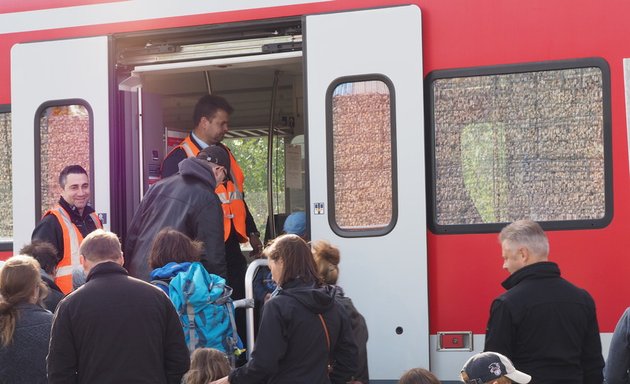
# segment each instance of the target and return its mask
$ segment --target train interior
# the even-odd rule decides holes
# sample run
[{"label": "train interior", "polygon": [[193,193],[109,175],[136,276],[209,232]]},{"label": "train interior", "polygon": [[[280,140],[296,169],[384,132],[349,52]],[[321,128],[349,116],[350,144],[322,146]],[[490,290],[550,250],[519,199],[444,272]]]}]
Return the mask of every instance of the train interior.
[{"label": "train interior", "polygon": [[[160,178],[160,165],[168,151],[190,132],[194,125],[192,116],[195,104],[200,97],[206,94],[222,95],[235,108],[230,118],[230,129],[224,141],[232,150],[245,172],[247,202],[261,233],[268,238],[278,233],[283,219],[290,211],[305,210],[306,199],[304,163],[303,70],[300,23],[294,20],[275,23],[217,28],[162,32],[158,34],[119,36],[115,38],[119,87],[132,100],[125,112],[127,123],[136,134],[132,140],[142,155],[134,159],[138,172],[133,172],[138,191],[145,191]],[[274,211],[275,225],[269,226],[269,211]]]}]

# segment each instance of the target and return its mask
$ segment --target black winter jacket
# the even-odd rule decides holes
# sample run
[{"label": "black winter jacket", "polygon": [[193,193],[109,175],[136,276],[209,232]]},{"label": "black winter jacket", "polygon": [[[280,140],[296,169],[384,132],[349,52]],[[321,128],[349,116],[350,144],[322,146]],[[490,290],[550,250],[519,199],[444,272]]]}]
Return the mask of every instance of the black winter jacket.
[{"label": "black winter jacket", "polygon": [[24,303],[16,305],[18,316],[12,341],[7,347],[0,346],[0,384],[17,384],[21,383],[38,384],[47,384],[46,373],[46,359],[53,315],[48,311],[35,304]]},{"label": "black winter jacket", "polygon": [[151,269],[147,263],[152,244],[159,231],[166,227],[170,227],[183,233],[193,239],[203,242],[204,246],[200,261],[209,272],[227,278],[227,270],[223,232],[223,212],[220,201],[214,191],[216,183],[214,176],[206,161],[194,158],[189,158],[179,163],[180,172],[157,183],[151,187],[143,199],[131,222],[125,242],[125,266],[133,276],[149,282]]},{"label": "black winter jacket", "polygon": [[[357,370],[357,349],[347,315],[341,306],[334,300],[335,290],[332,286],[319,288],[296,281],[285,284],[283,289],[265,304],[255,349],[248,363],[230,374],[230,384],[256,383],[290,384],[303,383],[324,384],[328,383],[339,384],[348,382]],[[330,338],[330,354],[323,325],[318,315],[322,313]],[[334,363],[332,373],[328,376],[327,366],[330,358]]]},{"label": "black winter jacket", "polygon": [[367,343],[369,335],[367,325],[365,319],[362,315],[356,308],[350,298],[345,296],[341,287],[337,286],[337,293],[335,297],[336,301],[343,307],[349,317],[354,339],[358,349],[357,370],[354,376],[356,380],[364,384],[369,384],[368,356],[367,355]]},{"label": "black winter jacket", "polygon": [[550,383],[601,384],[603,380],[602,370],[604,363],[594,301],[586,291],[575,286],[561,277],[557,264],[550,262],[539,262],[522,268],[514,273],[501,284],[508,290],[493,302],[486,333],[485,350],[502,353],[512,360],[516,368],[533,376],[531,384]]},{"label": "black winter jacket", "polygon": [[95,265],[87,277],[87,283],[70,294],[60,302],[53,321],[47,365],[49,383],[124,383],[179,384],[183,375],[187,372],[190,363],[188,350],[178,316],[169,298],[158,288],[140,280],[129,277],[126,270],[114,262],[105,262]]}]

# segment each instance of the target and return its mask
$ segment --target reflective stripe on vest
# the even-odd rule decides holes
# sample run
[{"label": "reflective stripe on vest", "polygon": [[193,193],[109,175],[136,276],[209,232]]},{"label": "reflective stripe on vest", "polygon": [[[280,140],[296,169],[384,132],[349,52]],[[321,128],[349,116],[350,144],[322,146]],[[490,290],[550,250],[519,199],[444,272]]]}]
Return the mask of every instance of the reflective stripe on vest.
[{"label": "reflective stripe on vest", "polygon": [[[62,229],[64,253],[61,260],[58,264],[58,268],[55,281],[64,294],[70,293],[73,289],[72,278],[73,272],[78,273],[83,273],[83,269],[79,260],[79,247],[83,237],[79,230],[72,222],[70,216],[65,209],[60,206],[54,208],[46,212],[44,216],[51,214],[55,216]],[[89,215],[94,222],[96,228],[102,228],[102,224],[94,212]]]},{"label": "reflective stripe on vest", "polygon": [[189,157],[194,157],[198,154],[199,150],[197,146],[193,143],[189,135],[178,147],[184,150],[188,158]]},{"label": "reflective stripe on vest", "polygon": [[231,231],[232,221],[236,230],[239,242],[246,243],[248,239],[246,232],[246,225],[245,221],[246,217],[246,210],[243,195],[240,191],[236,190],[233,182],[228,180],[225,184],[221,184],[214,190],[221,202],[224,216],[224,241],[227,241]]},{"label": "reflective stripe on vest", "polygon": [[[224,215],[224,241],[228,240],[232,227],[230,221],[232,220],[240,242],[245,243],[249,241],[246,228],[246,211],[243,197],[244,175],[241,169],[233,155],[227,146],[222,145],[229,155],[230,159],[230,179],[233,181],[228,181],[228,189],[230,192],[228,196],[225,186],[220,185],[216,187],[215,191],[222,203]],[[200,150],[197,145],[193,142],[190,134],[176,147],[173,150],[180,148],[186,153],[187,157],[196,157]]]}]

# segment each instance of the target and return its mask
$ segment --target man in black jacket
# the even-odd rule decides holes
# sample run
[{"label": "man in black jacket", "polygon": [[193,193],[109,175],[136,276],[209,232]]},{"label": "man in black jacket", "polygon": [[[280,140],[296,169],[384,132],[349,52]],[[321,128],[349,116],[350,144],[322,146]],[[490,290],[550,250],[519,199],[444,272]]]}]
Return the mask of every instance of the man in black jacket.
[{"label": "man in black jacket", "polygon": [[532,375],[532,384],[551,383],[602,383],[604,362],[601,351],[601,343],[594,301],[588,292],[575,286],[561,277],[557,264],[548,261],[549,245],[546,235],[538,224],[529,220],[519,220],[505,227],[498,236],[502,247],[503,266],[511,275],[501,284],[508,290],[492,303],[490,317],[486,331],[485,350],[503,354],[512,360],[517,368]]},{"label": "man in black jacket", "polygon": [[229,157],[223,148],[216,146],[210,146],[200,152],[196,157],[188,158],[179,163],[179,172],[171,177],[164,179],[152,186],[145,196],[133,218],[127,235],[125,250],[126,259],[125,266],[132,276],[148,281],[150,277],[148,258],[154,240],[160,230],[170,227],[183,233],[195,240],[203,242],[204,246],[200,261],[209,272],[227,278],[227,264],[225,256],[223,225],[223,212],[219,198],[214,191],[218,182],[222,182],[229,168]]},{"label": "man in black jacket", "polygon": [[93,232],[85,238],[80,247],[80,261],[87,275],[87,283],[61,301],[53,320],[49,353],[47,357],[48,383],[152,383],[179,384],[190,365],[189,354],[178,315],[168,297],[159,289],[143,281],[130,277],[122,266],[123,260],[120,243],[116,235],[99,229]]}]

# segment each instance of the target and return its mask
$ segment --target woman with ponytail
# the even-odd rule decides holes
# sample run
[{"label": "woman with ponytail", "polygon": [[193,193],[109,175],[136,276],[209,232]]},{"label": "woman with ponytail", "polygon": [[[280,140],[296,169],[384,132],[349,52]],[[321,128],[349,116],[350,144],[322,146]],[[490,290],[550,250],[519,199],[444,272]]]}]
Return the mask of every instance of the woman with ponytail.
[{"label": "woman with ponytail", "polygon": [[343,290],[337,284],[339,274],[340,250],[326,241],[320,240],[311,242],[311,248],[316,264],[319,275],[325,284],[336,286],[337,293],[335,297],[336,301],[344,308],[350,319],[352,331],[356,343],[358,347],[358,369],[355,375],[355,383],[361,383],[365,384],[369,383],[369,379],[367,357],[367,351],[368,329],[364,317],[358,312],[351,299],[345,296]]},{"label": "woman with ponytail", "polygon": [[12,257],[6,261],[0,270],[0,383],[46,383],[46,358],[53,315],[42,307],[42,302],[48,291],[41,278],[39,264],[33,257],[20,255]]}]

